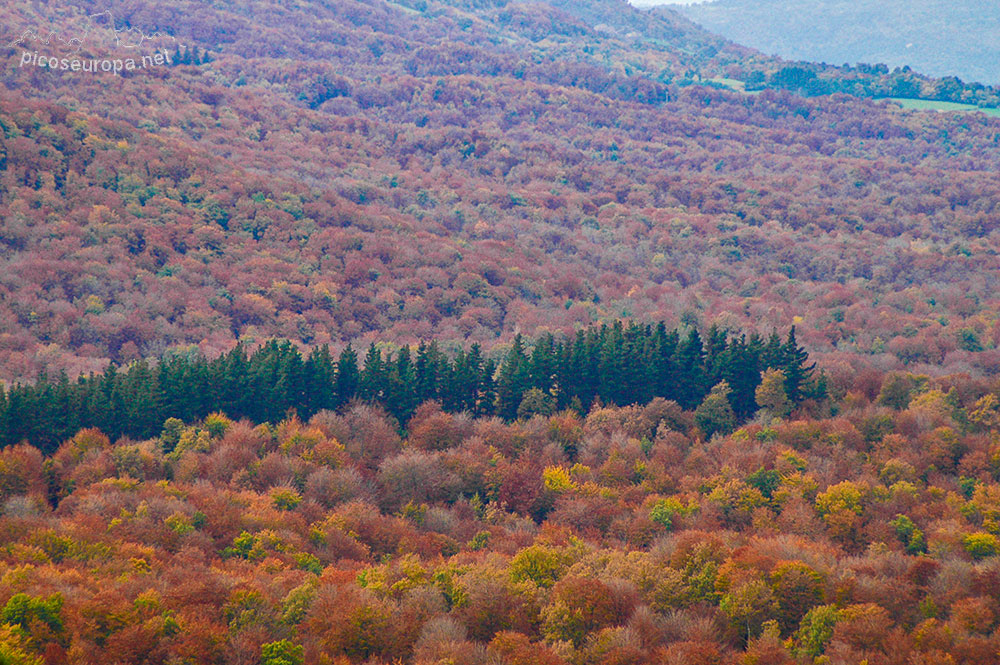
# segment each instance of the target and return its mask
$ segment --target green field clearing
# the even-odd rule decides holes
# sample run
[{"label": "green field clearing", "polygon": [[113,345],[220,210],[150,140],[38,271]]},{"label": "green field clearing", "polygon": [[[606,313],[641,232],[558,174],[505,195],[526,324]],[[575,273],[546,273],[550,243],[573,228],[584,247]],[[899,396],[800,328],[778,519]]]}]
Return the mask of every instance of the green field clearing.
[{"label": "green field clearing", "polygon": [[907,110],[933,110],[945,112],[982,112],[992,117],[1000,117],[1000,109],[992,108],[982,108],[974,105],[949,102],[916,99],[900,98],[888,98],[889,100],[897,103]]}]

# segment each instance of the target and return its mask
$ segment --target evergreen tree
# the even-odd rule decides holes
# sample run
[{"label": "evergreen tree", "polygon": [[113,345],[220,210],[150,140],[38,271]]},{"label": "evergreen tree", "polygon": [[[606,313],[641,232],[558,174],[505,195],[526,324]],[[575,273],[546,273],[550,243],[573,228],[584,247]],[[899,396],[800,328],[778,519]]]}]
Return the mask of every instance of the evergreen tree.
[{"label": "evergreen tree", "polygon": [[372,342],[368,350],[360,376],[358,395],[361,399],[370,402],[381,401],[385,394],[385,373],[381,351]]},{"label": "evergreen tree", "polygon": [[482,393],[483,382],[484,361],[481,349],[478,343],[473,343],[465,359],[465,368],[467,379],[462,398],[461,409],[473,413],[476,409]]},{"label": "evergreen tree", "polygon": [[552,388],[556,375],[555,341],[551,333],[545,333],[536,341],[531,354],[529,374],[530,374],[530,385],[547,393]]},{"label": "evergreen tree", "polygon": [[409,347],[403,347],[397,354],[395,361],[388,370],[385,382],[385,396],[384,405],[401,424],[406,423],[412,415],[418,404],[418,396],[415,390],[415,374],[411,359]]},{"label": "evergreen tree", "polygon": [[779,337],[776,330],[773,330],[762,350],[763,368],[769,368],[782,369],[785,361],[785,354]]},{"label": "evergreen tree", "polygon": [[124,402],[123,422],[119,423],[117,428],[122,433],[142,439],[150,438],[156,435],[163,420],[161,397],[156,385],[154,373],[146,361],[138,361],[129,368],[121,389]]},{"label": "evergreen tree", "polygon": [[[32,421],[31,406],[27,392],[22,386],[14,385],[7,397],[6,438],[5,445],[13,445],[25,440],[32,441],[37,439],[31,436],[28,425]],[[54,447],[39,441],[41,450],[47,454],[54,452]]]},{"label": "evergreen tree", "polygon": [[496,384],[497,364],[493,359],[489,359],[484,362],[479,387],[479,397],[473,414],[478,417],[487,416],[493,416],[496,412],[496,406],[498,398]]},{"label": "evergreen tree", "polygon": [[[219,409],[232,417],[238,418],[248,416],[250,407],[246,386],[247,378],[249,374],[249,361],[242,343],[238,343],[235,348],[225,355],[220,363],[219,378],[219,389],[220,398]],[[168,409],[166,415],[173,415]]]},{"label": "evergreen tree", "polygon": [[648,327],[632,324],[624,332],[623,355],[624,373],[619,398],[623,404],[646,404],[654,397],[653,387],[653,375],[650,360],[651,356],[650,331]]},{"label": "evergreen tree", "polygon": [[506,419],[512,420],[516,417],[517,411],[525,391],[531,387],[530,380],[529,362],[526,356],[522,337],[518,333],[514,339],[511,349],[507,354],[501,364],[496,388],[497,394],[497,414]]},{"label": "evergreen tree", "polygon": [[680,339],[676,330],[667,333],[664,322],[660,322],[657,326],[654,336],[651,360],[651,379],[654,385],[654,395],[667,398],[676,396],[676,382],[679,369],[676,364],[675,357]]},{"label": "evergreen tree", "polygon": [[713,386],[723,379],[723,372],[727,358],[726,352],[728,348],[726,333],[713,323],[708,332],[705,341],[705,352],[706,384]]},{"label": "evergreen tree", "polygon": [[770,368],[784,372],[784,392],[790,405],[825,395],[825,376],[816,377],[805,350],[798,346],[793,327],[782,344],[775,331],[766,342],[756,335],[729,340],[718,329],[710,329],[704,345],[697,329],[691,329],[684,340],[660,323],[656,327],[619,323],[580,330],[571,339],[542,335],[528,354],[523,338],[517,334],[510,349],[497,359],[485,359],[478,344],[449,358],[432,342],[418,346],[415,361],[408,347],[386,358],[373,343],[361,368],[350,345],[340,354],[335,367],[328,347],[317,348],[305,358],[290,341],[268,341],[249,357],[242,345],[210,362],[198,353],[169,355],[153,367],[141,360],[122,370],[113,365],[100,375],[81,376],[73,383],[64,374],[54,381],[41,374],[34,384],[0,388],[0,446],[27,440],[48,454],[82,427],[98,427],[113,439],[123,435],[141,439],[154,435],[162,421],[172,416],[188,423],[219,409],[234,418],[246,417],[255,422],[278,421],[292,408],[305,418],[324,408],[340,408],[357,396],[380,403],[404,425],[421,401],[437,397],[448,412],[470,411],[477,416],[499,415],[513,420],[530,388],[538,391],[521,414],[538,412],[537,404],[585,410],[598,400],[621,404],[646,403],[655,395],[675,400],[688,409],[698,406],[706,431],[725,431],[728,421],[716,388],[706,399],[708,380],[726,387],[726,402],[736,422],[756,412],[758,393],[773,411],[784,412],[787,407],[774,390],[773,381],[761,391],[761,371]]},{"label": "evergreen tree", "polygon": [[10,428],[9,421],[8,404],[7,391],[2,383],[0,383],[0,447],[5,447],[13,444],[9,437]]},{"label": "evergreen tree", "polygon": [[335,395],[335,406],[338,407],[348,404],[357,394],[360,382],[360,374],[358,366],[358,358],[356,353],[349,344],[340,354],[337,365]]},{"label": "evergreen tree", "polygon": [[692,328],[687,337],[678,348],[676,362],[678,369],[673,395],[665,395],[668,399],[673,399],[686,409],[695,408],[701,401],[705,392],[704,350],[701,338],[696,328]]},{"label": "evergreen tree", "polygon": [[589,406],[595,396],[594,388],[597,384],[596,371],[592,366],[589,349],[589,343],[586,333],[581,330],[576,333],[571,347],[567,353],[568,357],[560,377],[561,386],[559,404],[559,408],[566,408],[574,395],[578,397],[583,405]]},{"label": "evergreen tree", "polygon": [[757,403],[755,397],[755,391],[760,380],[760,367],[759,350],[746,342],[745,335],[732,341],[726,349],[725,356],[721,365],[721,377],[732,389],[729,400],[738,419],[744,419],[753,415],[757,409]]},{"label": "evergreen tree", "polygon": [[609,404],[617,404],[624,396],[624,376],[625,372],[623,348],[624,344],[621,323],[617,322],[610,329],[602,325],[601,336],[601,343],[599,355],[599,371],[600,381],[597,392],[602,401]]},{"label": "evergreen tree", "polygon": [[321,410],[334,408],[336,404],[335,381],[335,370],[332,356],[326,344],[310,353],[304,367],[304,374],[305,394],[300,415],[306,419]]},{"label": "evergreen tree", "polygon": [[781,360],[779,369],[783,370],[785,374],[785,386],[788,399],[797,404],[811,394],[815,387],[812,383],[812,378],[816,364],[808,364],[808,354],[804,349],[798,346],[795,335],[795,327],[791,326],[785,343],[781,348],[780,356]]},{"label": "evergreen tree", "polygon": [[415,389],[421,403],[438,397],[439,367],[439,354],[435,341],[428,345],[422,341],[418,347],[415,363]]}]

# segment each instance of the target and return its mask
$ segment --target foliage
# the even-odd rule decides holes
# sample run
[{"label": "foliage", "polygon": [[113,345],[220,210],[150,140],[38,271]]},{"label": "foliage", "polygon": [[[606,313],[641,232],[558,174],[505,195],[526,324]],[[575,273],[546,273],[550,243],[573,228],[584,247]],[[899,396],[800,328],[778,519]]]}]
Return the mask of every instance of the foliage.
[{"label": "foliage", "polygon": [[994,534],[982,532],[966,534],[962,540],[963,545],[966,551],[975,559],[981,559],[994,556],[1000,551],[1000,541]]},{"label": "foliage", "polygon": [[261,645],[261,665],[303,665],[304,661],[304,648],[300,645],[296,645],[286,639],[273,642],[267,643]]},{"label": "foliage", "polygon": [[[713,329],[705,343],[696,329],[685,338],[665,327],[620,322],[581,330],[571,337],[545,335],[536,340],[529,356],[522,341],[498,360],[485,360],[477,346],[449,357],[432,344],[385,354],[372,343],[362,367],[349,347],[336,360],[325,346],[304,355],[289,342],[269,341],[250,354],[242,345],[212,360],[199,355],[177,357],[154,365],[139,362],[69,383],[63,378],[55,384],[44,376],[31,385],[0,386],[0,443],[12,444],[25,440],[47,451],[82,427],[71,448],[74,459],[110,444],[107,435],[90,426],[100,423],[115,439],[123,435],[141,438],[159,433],[161,446],[177,461],[187,452],[208,452],[232,426],[232,417],[277,422],[291,410],[307,418],[322,410],[342,409],[358,396],[381,405],[404,425],[416,411],[416,404],[438,399],[446,411],[525,418],[534,414],[548,416],[575,403],[587,409],[598,400],[619,404],[646,403],[660,397],[690,406],[699,405],[694,418],[706,435],[733,430],[739,418],[750,417],[756,408],[753,396],[761,377],[742,368],[773,365],[799,377],[800,392],[813,394],[819,385],[803,367],[806,356],[791,331],[783,344],[773,335],[767,343],[759,336],[733,338]],[[417,422],[414,435],[446,442],[453,428],[446,413]],[[735,371],[741,374],[734,386],[721,379],[706,393],[706,386]],[[201,425],[185,427],[179,416],[187,421],[202,419]],[[531,369],[535,364],[548,368],[544,371]]]},{"label": "foliage", "polygon": [[822,655],[833,634],[834,629],[841,616],[840,612],[834,605],[823,605],[812,608],[803,618],[800,627],[793,637],[797,652],[814,658]]},{"label": "foliage", "polygon": [[899,539],[903,543],[908,554],[918,554],[925,551],[927,547],[924,534],[909,517],[900,514],[890,523]]},{"label": "foliage", "polygon": [[779,369],[767,369],[762,375],[760,384],[755,391],[755,399],[760,406],[773,416],[780,418],[787,416],[791,409],[792,405],[787,396],[785,389],[786,375]]},{"label": "foliage", "polygon": [[727,434],[733,430],[736,424],[736,417],[729,401],[731,390],[725,381],[715,385],[695,411],[695,421],[698,426],[709,437],[717,433]]}]

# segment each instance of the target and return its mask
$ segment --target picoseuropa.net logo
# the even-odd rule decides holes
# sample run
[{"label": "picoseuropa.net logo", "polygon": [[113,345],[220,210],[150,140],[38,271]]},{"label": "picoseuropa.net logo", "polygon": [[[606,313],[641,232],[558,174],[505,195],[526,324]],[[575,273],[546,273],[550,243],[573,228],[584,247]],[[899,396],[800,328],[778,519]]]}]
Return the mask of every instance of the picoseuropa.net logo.
[{"label": "picoseuropa.net logo", "polygon": [[152,55],[143,55],[138,61],[133,58],[117,59],[104,59],[89,58],[48,56],[37,52],[22,51],[20,56],[19,67],[31,66],[51,70],[93,73],[107,73],[120,74],[121,72],[173,64],[169,54],[164,48]]},{"label": "picoseuropa.net logo", "polygon": [[110,10],[94,14],[66,17],[60,29],[40,33],[28,29],[9,45],[18,50],[18,68],[34,68],[55,72],[120,75],[128,72],[175,64],[175,57],[183,47],[173,36],[159,32],[145,33],[142,29],[130,26],[118,27]]}]

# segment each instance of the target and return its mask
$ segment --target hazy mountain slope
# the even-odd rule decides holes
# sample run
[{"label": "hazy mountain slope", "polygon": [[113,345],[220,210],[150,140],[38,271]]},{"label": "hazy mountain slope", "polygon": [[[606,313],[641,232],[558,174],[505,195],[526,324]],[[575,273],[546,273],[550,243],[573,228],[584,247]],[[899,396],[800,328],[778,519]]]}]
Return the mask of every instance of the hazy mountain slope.
[{"label": "hazy mountain slope", "polygon": [[717,0],[676,9],[710,30],[742,44],[787,58],[832,63],[884,63],[892,67],[909,65],[916,70],[932,76],[952,76],[993,85],[1000,83],[1000,11],[993,0],[880,0],[876,2],[857,2],[853,0]]}]

